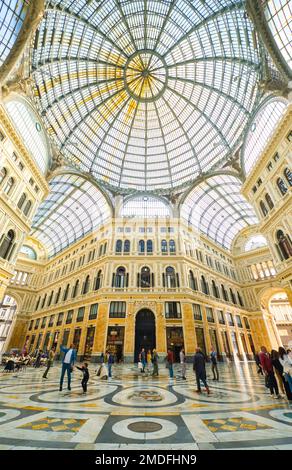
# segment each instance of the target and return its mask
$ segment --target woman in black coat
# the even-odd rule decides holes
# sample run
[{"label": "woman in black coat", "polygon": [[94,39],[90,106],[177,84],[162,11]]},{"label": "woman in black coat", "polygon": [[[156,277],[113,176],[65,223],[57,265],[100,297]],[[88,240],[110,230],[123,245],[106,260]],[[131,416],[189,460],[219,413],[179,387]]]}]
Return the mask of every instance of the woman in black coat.
[{"label": "woman in black coat", "polygon": [[200,348],[196,348],[196,352],[193,359],[193,371],[194,369],[196,376],[197,388],[196,392],[201,393],[200,379],[202,381],[205,387],[208,394],[210,394],[210,390],[207,383],[206,378],[205,357]]}]

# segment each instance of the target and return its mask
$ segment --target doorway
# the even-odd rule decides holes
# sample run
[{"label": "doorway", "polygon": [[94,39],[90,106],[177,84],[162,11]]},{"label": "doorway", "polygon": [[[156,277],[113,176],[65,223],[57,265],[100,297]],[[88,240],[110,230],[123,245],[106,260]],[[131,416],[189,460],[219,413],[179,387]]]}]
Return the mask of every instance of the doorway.
[{"label": "doorway", "polygon": [[134,362],[138,362],[139,353],[143,347],[146,353],[150,348],[151,352],[156,346],[156,336],[155,321],[155,317],[152,311],[148,309],[143,309],[138,312],[136,316],[135,335],[135,343]]}]

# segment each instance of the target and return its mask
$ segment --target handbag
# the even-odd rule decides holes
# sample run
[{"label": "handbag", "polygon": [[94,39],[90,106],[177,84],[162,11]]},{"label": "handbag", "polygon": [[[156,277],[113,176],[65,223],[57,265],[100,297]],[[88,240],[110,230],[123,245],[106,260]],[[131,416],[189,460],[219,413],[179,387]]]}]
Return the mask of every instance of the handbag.
[{"label": "handbag", "polygon": [[138,365],[138,369],[143,369],[142,361],[141,363],[139,360]]}]

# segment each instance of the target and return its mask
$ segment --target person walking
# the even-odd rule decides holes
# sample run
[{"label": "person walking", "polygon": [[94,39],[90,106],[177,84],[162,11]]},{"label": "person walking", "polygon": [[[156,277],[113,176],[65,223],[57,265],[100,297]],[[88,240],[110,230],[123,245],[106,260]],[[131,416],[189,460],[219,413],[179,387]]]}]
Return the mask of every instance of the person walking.
[{"label": "person walking", "polygon": [[182,348],[179,354],[180,360],[181,371],[181,375],[183,380],[186,380],[186,361],[185,352],[184,348]]},{"label": "person walking", "polygon": [[276,379],[274,374],[272,361],[270,355],[267,351],[266,347],[262,346],[261,348],[261,352],[259,353],[259,357],[263,371],[265,375],[266,381],[266,385],[270,390],[271,397],[278,399],[280,398],[279,391]]},{"label": "person walking", "polygon": [[35,368],[39,368],[41,364],[42,351],[40,349],[38,352],[34,366]]},{"label": "person walking", "polygon": [[159,358],[156,349],[153,349],[152,354],[153,371],[152,376],[157,376],[159,375],[158,364],[158,360]]},{"label": "person walking", "polygon": [[112,376],[112,365],[113,365],[115,361],[114,360],[114,355],[110,352],[109,352],[107,357],[108,361],[107,359],[108,371],[108,378],[111,378]]},{"label": "person walking", "polygon": [[61,374],[59,391],[62,391],[64,377],[66,372],[67,372],[68,387],[68,390],[71,390],[71,374],[73,370],[73,366],[76,360],[77,356],[77,354],[73,344],[71,344],[69,348],[67,348],[63,346],[60,347],[60,350],[65,353],[64,354],[62,361],[62,369]]},{"label": "person walking", "polygon": [[292,401],[292,376],[290,375],[292,370],[292,360],[287,353],[283,347],[279,347],[279,361],[282,366],[283,370],[282,377],[284,387],[287,398],[290,401]]},{"label": "person walking", "polygon": [[271,360],[273,365],[275,376],[277,381],[278,387],[282,394],[285,395],[285,392],[283,380],[283,367],[279,360],[279,355],[278,351],[274,350],[272,350],[271,353]]},{"label": "person walking", "polygon": [[76,368],[82,372],[83,376],[81,383],[83,390],[84,395],[87,391],[87,384],[89,380],[89,376],[88,363],[84,363],[81,367],[76,366]]},{"label": "person walking", "polygon": [[168,352],[166,358],[166,366],[169,370],[169,377],[172,379],[174,376],[173,367],[174,359],[174,355],[172,350],[170,349],[168,349]]},{"label": "person walking", "polygon": [[142,348],[141,353],[141,358],[142,368],[141,372],[143,373],[145,372],[146,360],[146,355],[145,350],[146,349]]},{"label": "person walking", "polygon": [[152,366],[152,354],[150,348],[147,352],[147,371],[150,375],[151,372]]},{"label": "person walking", "polygon": [[219,381],[219,373],[217,363],[217,354],[213,346],[211,348],[210,358],[211,362],[211,367],[213,374],[213,380]]},{"label": "person walking", "polygon": [[254,359],[258,368],[257,373],[263,375],[263,371],[261,365],[259,357],[259,354],[257,353],[254,354]]},{"label": "person walking", "polygon": [[50,369],[53,365],[53,363],[55,356],[55,349],[53,346],[49,352],[47,363],[47,367],[43,375],[43,378],[46,379],[47,379],[47,375]]},{"label": "person walking", "polygon": [[206,380],[206,378],[205,357],[200,348],[196,348],[196,352],[193,359],[193,369],[195,372],[196,376],[197,388],[196,392],[201,394],[201,388],[200,381],[202,381],[205,387],[208,394],[209,395],[210,394],[210,390]]}]

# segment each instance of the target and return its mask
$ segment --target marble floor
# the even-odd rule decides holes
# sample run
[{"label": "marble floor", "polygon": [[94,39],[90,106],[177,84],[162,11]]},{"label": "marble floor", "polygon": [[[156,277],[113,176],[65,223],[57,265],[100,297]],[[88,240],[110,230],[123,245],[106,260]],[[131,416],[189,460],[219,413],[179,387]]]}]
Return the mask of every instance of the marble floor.
[{"label": "marble floor", "polygon": [[197,394],[191,364],[187,369],[187,381],[179,378],[179,366],[175,367],[176,379],[168,379],[167,370],[161,364],[159,378],[141,374],[133,365],[114,365],[112,379],[103,382],[95,374],[96,365],[89,365],[91,375],[86,396],[82,395],[81,374],[76,368],[72,376],[72,390],[59,392],[60,366],[56,364],[50,371],[47,380],[42,379],[43,370],[29,368],[16,374],[0,372],[0,449],[79,449],[88,450],[137,449],[215,450],[226,449],[292,449],[292,405],[284,398],[277,400],[270,397],[262,377],[257,375],[255,365],[251,363],[219,364],[220,382],[211,379],[210,364],[206,365],[211,394]]}]

